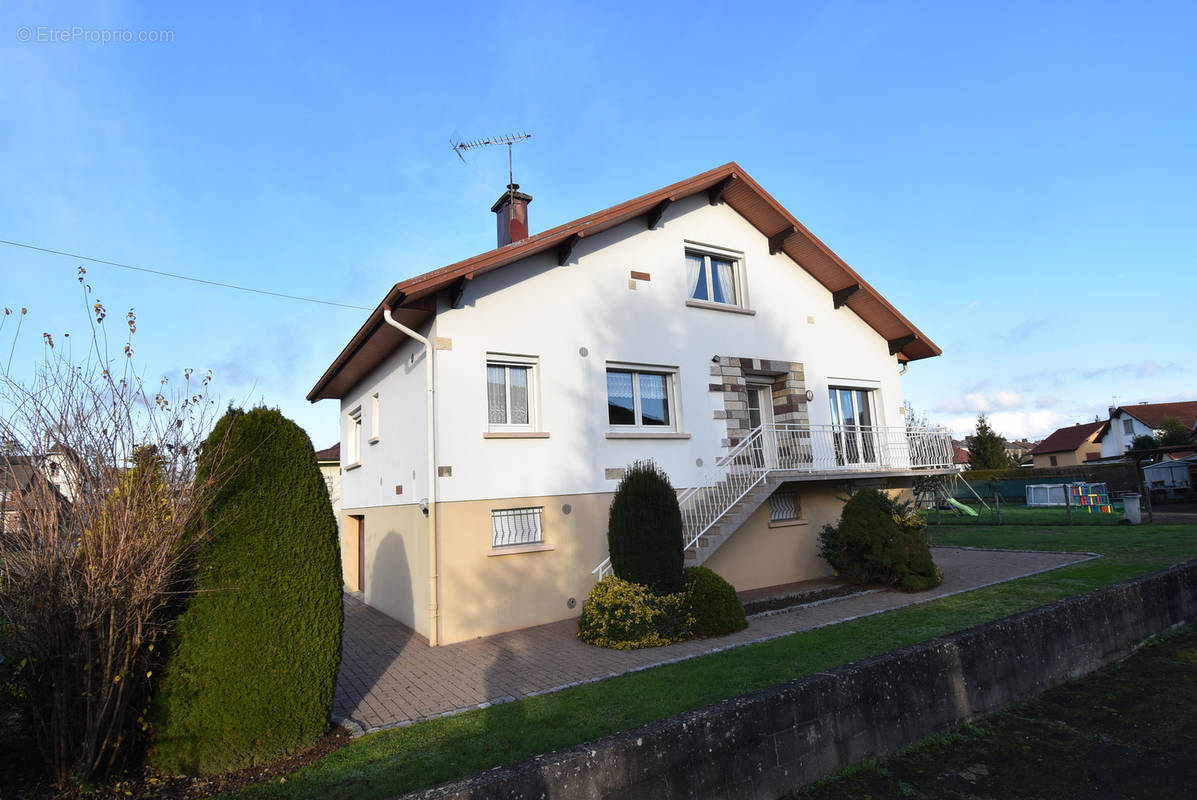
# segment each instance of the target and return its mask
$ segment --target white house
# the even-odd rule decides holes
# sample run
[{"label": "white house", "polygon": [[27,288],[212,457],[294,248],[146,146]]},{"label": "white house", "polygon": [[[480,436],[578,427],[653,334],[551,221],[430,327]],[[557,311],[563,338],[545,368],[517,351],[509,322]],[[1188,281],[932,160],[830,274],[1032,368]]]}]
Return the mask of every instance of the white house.
[{"label": "white house", "polygon": [[905,428],[900,377],[907,363],[941,353],[931,341],[795,219],[734,162],[537,235],[527,235],[528,196],[513,185],[497,202],[499,248],[394,285],[307,396],[340,401],[343,537],[361,565],[347,567],[349,588],[362,590],[365,601],[413,628],[435,645],[576,616],[592,584],[607,570],[606,512],[624,466],[638,459],[655,459],[681,491],[689,564],[704,563],[744,590],[812,578],[831,572],[816,554],[817,531],[838,516],[844,493],[861,484],[908,491],[914,474],[952,471],[952,446],[945,430]]},{"label": "white house", "polygon": [[1162,403],[1143,403],[1109,409],[1109,427],[1097,438],[1101,445],[1101,456],[1105,458],[1122,455],[1130,449],[1135,438],[1142,436],[1153,436],[1165,419],[1172,418],[1178,419],[1191,430],[1197,428],[1197,401],[1183,401]]}]

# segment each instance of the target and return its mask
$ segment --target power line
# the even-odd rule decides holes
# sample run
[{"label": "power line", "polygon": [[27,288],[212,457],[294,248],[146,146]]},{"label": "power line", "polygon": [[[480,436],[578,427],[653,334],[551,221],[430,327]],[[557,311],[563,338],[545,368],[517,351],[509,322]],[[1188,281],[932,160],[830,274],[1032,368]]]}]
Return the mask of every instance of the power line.
[{"label": "power line", "polygon": [[293,300],[344,308],[369,311],[374,309],[357,305],[334,302],[249,287],[172,273],[165,271],[116,262],[23,243],[0,239],[0,244],[68,257],[88,262],[112,266],[129,270],[219,287]]}]

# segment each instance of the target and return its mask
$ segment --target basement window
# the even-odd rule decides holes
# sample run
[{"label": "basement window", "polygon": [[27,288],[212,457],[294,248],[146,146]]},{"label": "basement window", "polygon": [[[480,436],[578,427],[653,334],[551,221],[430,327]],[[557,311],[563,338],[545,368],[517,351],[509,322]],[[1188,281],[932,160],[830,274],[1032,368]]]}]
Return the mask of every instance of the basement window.
[{"label": "basement window", "polygon": [[795,490],[778,490],[769,498],[770,520],[770,527],[777,527],[801,523],[801,503],[799,493]]},{"label": "basement window", "polygon": [[539,544],[543,542],[542,516],[543,507],[503,509],[492,510],[492,547],[499,548]]}]

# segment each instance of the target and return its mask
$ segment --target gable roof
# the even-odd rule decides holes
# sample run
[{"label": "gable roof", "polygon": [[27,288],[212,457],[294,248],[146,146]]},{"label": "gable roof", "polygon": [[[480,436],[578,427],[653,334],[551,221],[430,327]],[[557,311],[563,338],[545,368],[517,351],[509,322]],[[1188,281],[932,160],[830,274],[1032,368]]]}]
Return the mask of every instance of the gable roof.
[{"label": "gable roof", "polygon": [[340,458],[340,442],[329,447],[315,452],[315,455],[318,462],[339,462]]},{"label": "gable roof", "polygon": [[1107,421],[1097,421],[1092,423],[1078,424],[1061,428],[1055,431],[1030,451],[1032,455],[1040,455],[1064,452],[1073,452],[1095,435],[1103,432],[1108,423]]},{"label": "gable roof", "polygon": [[1155,429],[1159,428],[1165,419],[1170,417],[1179,419],[1186,427],[1193,429],[1197,424],[1197,401],[1185,401],[1181,402],[1151,403],[1117,407],[1110,415],[1112,419],[1122,414],[1126,414],[1138,420],[1149,428]]},{"label": "gable roof", "polygon": [[712,170],[510,244],[395,284],[307,395],[309,401],[342,397],[400,344],[405,336],[382,319],[383,310],[389,307],[397,320],[414,329],[435,314],[436,292],[446,289],[460,290],[465,281],[544,252],[555,251],[559,263],[566,263],[574,245],[580,240],[643,216],[653,227],[669,204],[705,192],[711,203],[725,202],[770,240],[770,251],[785,253],[827,289],[837,294],[837,306],[846,305],[890,343],[891,350],[904,362],[941,355],[940,349],[761,187],[734,161]]}]

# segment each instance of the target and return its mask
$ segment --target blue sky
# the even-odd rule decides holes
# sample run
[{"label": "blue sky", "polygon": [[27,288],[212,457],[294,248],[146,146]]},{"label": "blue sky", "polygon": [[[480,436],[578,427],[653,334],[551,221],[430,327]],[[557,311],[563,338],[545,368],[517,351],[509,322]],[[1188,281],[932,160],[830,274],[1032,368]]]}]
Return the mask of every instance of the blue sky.
[{"label": "blue sky", "polygon": [[[534,138],[516,147],[516,179],[530,194],[533,232],[600,209],[733,159],[945,350],[943,357],[913,363],[903,385],[915,408],[964,434],[982,409],[1006,437],[1043,436],[1057,426],[1104,416],[1108,403],[1197,398],[1191,317],[1197,292],[1197,57],[1197,7],[1190,3],[741,2],[575,3],[331,4],[6,3],[0,13],[0,238],[274,291],[373,307],[392,283],[493,247],[492,203],[507,180],[504,150],[477,151],[463,166],[448,141],[527,130]],[[137,309],[137,359],[148,377],[210,368],[221,399],[275,405],[306,428],[319,448],[337,440],[335,403],[307,404],[304,395],[363,320],[366,312],[263,297],[91,265],[88,278],[113,314]],[[29,308],[13,371],[41,356],[40,332],[81,331],[86,326],[72,259],[0,246],[0,305]],[[164,41],[92,41],[113,30],[148,35]]]}]

